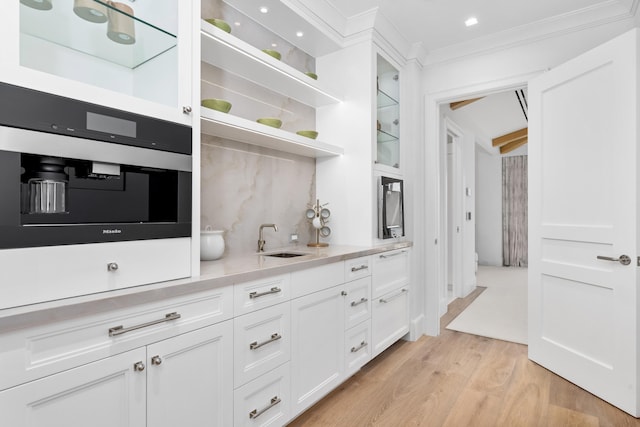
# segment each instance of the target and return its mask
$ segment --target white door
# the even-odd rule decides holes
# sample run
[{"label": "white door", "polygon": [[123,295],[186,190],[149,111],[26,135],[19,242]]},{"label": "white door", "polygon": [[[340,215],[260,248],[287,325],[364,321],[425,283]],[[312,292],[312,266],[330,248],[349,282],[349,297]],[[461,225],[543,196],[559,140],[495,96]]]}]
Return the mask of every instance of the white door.
[{"label": "white door", "polygon": [[[638,387],[638,277],[637,273],[638,211],[638,152],[639,32],[636,28],[532,80],[529,86],[529,337],[529,358],[636,417],[640,415]],[[623,254],[631,258],[628,266],[617,261]]]}]

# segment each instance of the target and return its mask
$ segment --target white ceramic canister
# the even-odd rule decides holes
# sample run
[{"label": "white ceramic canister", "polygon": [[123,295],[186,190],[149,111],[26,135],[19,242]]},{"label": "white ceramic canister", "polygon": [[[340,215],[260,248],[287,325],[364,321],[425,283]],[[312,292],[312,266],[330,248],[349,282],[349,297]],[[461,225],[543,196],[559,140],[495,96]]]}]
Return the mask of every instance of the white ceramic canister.
[{"label": "white ceramic canister", "polygon": [[211,226],[207,226],[201,233],[200,246],[200,257],[202,261],[216,260],[222,257],[225,249],[225,244],[223,235],[225,230],[212,230]]}]

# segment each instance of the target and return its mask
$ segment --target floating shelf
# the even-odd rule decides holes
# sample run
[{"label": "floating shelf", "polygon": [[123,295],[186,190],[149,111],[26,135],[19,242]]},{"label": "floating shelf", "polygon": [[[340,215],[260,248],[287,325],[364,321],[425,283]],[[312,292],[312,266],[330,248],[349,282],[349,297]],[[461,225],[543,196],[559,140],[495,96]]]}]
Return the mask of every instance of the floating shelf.
[{"label": "floating shelf", "polygon": [[309,77],[302,72],[268,55],[257,48],[241,40],[201,19],[201,57],[203,61],[288,97],[315,108],[341,102],[340,98],[325,88],[322,83]]},{"label": "floating shelf", "polygon": [[113,41],[107,37],[107,22],[97,23],[87,21],[75,14],[73,10],[74,0],[56,0],[54,7],[50,10],[36,10],[21,3],[20,8],[20,28],[21,34],[28,35],[132,69],[178,45],[176,36],[136,17],[132,17],[117,10],[102,1],[95,2],[112,10],[126,18],[134,20],[135,36],[135,44],[121,44]]},{"label": "floating shelf", "polygon": [[309,157],[325,157],[342,155],[344,152],[343,148],[308,138],[281,129],[273,128],[250,120],[202,107],[201,112],[201,133],[216,136],[249,144]]}]

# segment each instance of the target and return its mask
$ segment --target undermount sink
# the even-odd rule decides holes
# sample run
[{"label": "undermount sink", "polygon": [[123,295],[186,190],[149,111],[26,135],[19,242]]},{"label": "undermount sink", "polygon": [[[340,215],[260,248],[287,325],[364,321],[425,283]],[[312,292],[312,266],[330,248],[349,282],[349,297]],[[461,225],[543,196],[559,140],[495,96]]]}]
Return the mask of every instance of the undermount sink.
[{"label": "undermount sink", "polygon": [[278,252],[280,253],[263,254],[266,256],[276,257],[283,258],[291,258],[305,255],[307,254],[302,253],[282,252]]}]

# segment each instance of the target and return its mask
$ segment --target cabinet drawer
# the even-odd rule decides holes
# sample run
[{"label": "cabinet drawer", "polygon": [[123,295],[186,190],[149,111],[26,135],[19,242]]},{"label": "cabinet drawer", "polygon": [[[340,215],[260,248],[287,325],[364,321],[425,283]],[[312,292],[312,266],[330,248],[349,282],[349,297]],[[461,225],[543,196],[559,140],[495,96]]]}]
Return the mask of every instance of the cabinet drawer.
[{"label": "cabinet drawer", "polygon": [[[0,263],[3,267],[3,285],[0,289],[0,309],[78,296],[86,295],[152,283],[187,277],[191,275],[190,263],[191,249],[190,238],[175,238],[122,242],[30,248],[0,251]],[[113,265],[110,271],[107,267]]]},{"label": "cabinet drawer", "polygon": [[348,282],[353,280],[371,275],[371,267],[372,259],[369,255],[365,257],[362,257],[345,261],[344,263],[345,267],[345,281]]},{"label": "cabinet drawer", "polygon": [[344,283],[344,261],[307,269],[295,272],[291,274],[292,298],[296,298],[336,286]]},{"label": "cabinet drawer", "polygon": [[345,290],[346,294],[345,303],[345,329],[348,329],[365,320],[370,319],[371,307],[371,277],[366,277],[345,284]]},{"label": "cabinet drawer", "polygon": [[374,299],[372,306],[372,357],[375,357],[404,335],[409,332],[409,323],[410,319],[409,310],[409,287],[406,286]]},{"label": "cabinet drawer", "polygon": [[288,362],[235,390],[234,395],[234,427],[251,426],[283,426],[290,417],[290,370]]},{"label": "cabinet drawer", "polygon": [[231,287],[223,287],[167,300],[158,303],[150,303],[104,313],[45,324],[24,329],[17,329],[0,335],[0,386],[0,390],[80,365],[90,362],[231,318],[233,300]]},{"label": "cabinet drawer", "polygon": [[409,282],[409,249],[401,249],[378,254],[373,256],[372,287],[372,293],[374,299]]},{"label": "cabinet drawer", "polygon": [[346,331],[345,340],[345,363],[346,377],[353,375],[355,373],[371,359],[371,353],[372,349],[371,342],[371,326],[369,321],[365,321]]},{"label": "cabinet drawer", "polygon": [[286,301],[290,301],[290,275],[287,274],[249,282],[239,283],[234,285],[234,315],[237,316]]},{"label": "cabinet drawer", "polygon": [[234,318],[234,384],[236,388],[289,360],[291,347],[290,326],[290,302],[281,304],[238,317]]}]

